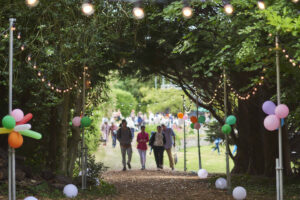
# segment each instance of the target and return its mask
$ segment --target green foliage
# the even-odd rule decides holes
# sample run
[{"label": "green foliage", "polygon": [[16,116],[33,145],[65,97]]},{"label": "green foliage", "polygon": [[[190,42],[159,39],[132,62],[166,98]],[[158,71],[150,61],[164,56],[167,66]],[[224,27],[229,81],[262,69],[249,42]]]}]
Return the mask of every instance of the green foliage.
[{"label": "green foliage", "polygon": [[132,109],[134,109],[137,105],[137,104],[136,100],[132,94],[126,91],[118,89],[113,89],[112,92],[116,99],[116,109],[120,109],[121,112],[123,117],[128,117],[130,114]]}]

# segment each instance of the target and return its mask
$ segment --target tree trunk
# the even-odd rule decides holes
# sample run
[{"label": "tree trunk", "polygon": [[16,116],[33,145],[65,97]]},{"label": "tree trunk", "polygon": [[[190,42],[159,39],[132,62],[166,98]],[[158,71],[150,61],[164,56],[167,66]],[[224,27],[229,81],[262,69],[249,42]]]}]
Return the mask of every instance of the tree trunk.
[{"label": "tree trunk", "polygon": [[61,112],[62,110],[61,126],[61,130],[58,143],[59,143],[59,157],[59,172],[64,175],[67,175],[67,164],[68,156],[67,158],[68,142],[68,133],[69,123],[70,103],[70,95],[69,93],[65,93],[63,97],[63,102]]},{"label": "tree trunk", "polygon": [[[273,176],[275,173],[275,160],[278,156],[278,134],[276,131],[270,132],[266,131],[263,124],[264,119],[266,116],[263,112],[261,106],[263,104],[263,100],[258,97],[254,97],[248,101],[243,101],[239,100],[238,115],[238,121],[237,126],[238,130],[238,134],[236,143],[238,147],[237,154],[234,160],[235,165],[232,171],[234,173],[245,173],[259,175]],[[283,130],[284,160],[285,173],[287,174],[291,172],[290,164],[289,151],[289,146],[287,136],[287,132]]]},{"label": "tree trunk", "polygon": [[[81,139],[80,136],[80,128],[78,127],[72,127],[72,135],[69,141],[68,158],[69,158],[68,163],[68,176],[72,177],[75,164],[78,154],[78,145]],[[79,116],[81,112],[82,105],[81,96],[79,92],[76,99],[74,116]]]}]

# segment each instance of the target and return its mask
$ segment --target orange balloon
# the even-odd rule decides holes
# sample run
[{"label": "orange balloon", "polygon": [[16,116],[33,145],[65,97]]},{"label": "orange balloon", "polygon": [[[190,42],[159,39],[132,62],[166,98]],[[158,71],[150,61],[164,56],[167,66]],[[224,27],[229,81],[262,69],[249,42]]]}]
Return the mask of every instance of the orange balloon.
[{"label": "orange balloon", "polygon": [[180,119],[182,119],[184,115],[184,114],[180,112],[181,113],[178,113],[177,117]]},{"label": "orange balloon", "polygon": [[15,132],[14,131],[10,133],[8,139],[8,143],[11,147],[16,149],[17,148],[21,147],[23,143],[23,138],[21,134],[17,132]]},{"label": "orange balloon", "polygon": [[190,121],[193,123],[197,123],[198,122],[197,117],[193,116],[191,118],[190,116]]}]

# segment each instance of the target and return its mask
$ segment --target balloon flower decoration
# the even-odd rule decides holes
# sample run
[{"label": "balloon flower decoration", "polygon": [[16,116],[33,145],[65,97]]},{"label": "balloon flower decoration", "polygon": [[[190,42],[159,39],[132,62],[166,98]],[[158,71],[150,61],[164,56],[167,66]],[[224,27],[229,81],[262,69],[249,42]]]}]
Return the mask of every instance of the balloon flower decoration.
[{"label": "balloon flower decoration", "polygon": [[73,118],[72,123],[73,126],[76,127],[82,126],[83,127],[88,127],[90,126],[92,121],[91,120],[89,117],[84,117],[82,118],[78,116],[77,116]]},{"label": "balloon flower decoration", "polygon": [[[267,101],[263,104],[262,108],[264,112],[268,115],[264,120],[264,127],[269,131],[273,131],[278,129],[280,125],[280,120],[281,119],[283,121],[283,119],[287,117],[289,113],[289,109],[285,104],[281,104],[277,106],[271,101]],[[283,125],[284,124],[282,123],[281,125]]]},{"label": "balloon flower decoration", "polygon": [[3,128],[0,128],[0,134],[9,134],[8,139],[8,143],[11,147],[16,149],[17,148],[21,147],[23,143],[23,136],[32,137],[30,138],[37,139],[41,139],[42,135],[40,133],[30,130],[31,129],[31,125],[26,123],[32,119],[33,115],[30,113],[24,116],[24,114],[22,110],[18,109],[14,109],[11,113],[11,115],[8,115],[3,118],[2,121]]},{"label": "balloon flower decoration", "polygon": [[231,115],[227,117],[226,120],[226,124],[222,126],[222,132],[225,134],[230,134],[232,130],[231,125],[237,124],[236,123],[236,117],[233,115]]},{"label": "balloon flower decoration", "polygon": [[191,116],[190,119],[191,123],[192,122],[190,126],[191,126],[192,129],[197,129],[198,131],[201,127],[201,124],[205,123],[205,116],[201,116],[198,118],[195,116]]}]

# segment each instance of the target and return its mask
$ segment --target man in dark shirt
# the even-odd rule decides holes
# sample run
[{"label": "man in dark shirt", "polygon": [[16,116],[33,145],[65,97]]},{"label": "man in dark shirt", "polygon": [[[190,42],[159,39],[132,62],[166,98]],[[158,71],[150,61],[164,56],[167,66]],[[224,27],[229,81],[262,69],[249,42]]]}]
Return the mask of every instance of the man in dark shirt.
[{"label": "man in dark shirt", "polygon": [[129,169],[131,169],[131,165],[130,165],[132,154],[132,149],[131,144],[133,137],[132,139],[132,134],[130,130],[131,129],[127,127],[127,122],[126,120],[122,120],[121,129],[120,127],[117,133],[117,138],[120,143],[121,151],[122,155],[123,171],[126,171],[126,153],[127,151],[128,158],[127,165]]}]

